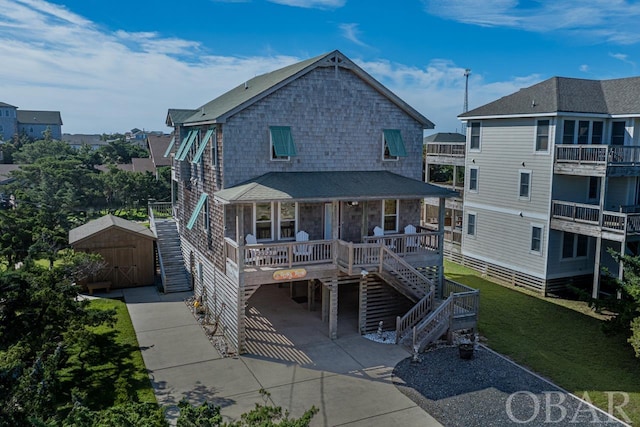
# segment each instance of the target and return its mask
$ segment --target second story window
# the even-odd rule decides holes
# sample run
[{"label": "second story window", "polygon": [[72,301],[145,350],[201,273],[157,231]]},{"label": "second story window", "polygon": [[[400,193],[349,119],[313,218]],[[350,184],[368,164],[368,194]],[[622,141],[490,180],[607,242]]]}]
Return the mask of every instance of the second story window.
[{"label": "second story window", "polygon": [[537,120],[536,137],[536,141],[535,150],[539,152],[548,152],[549,148],[549,138],[550,120]]},{"label": "second story window", "polygon": [[529,200],[531,195],[531,171],[525,170],[519,170],[519,198]]},{"label": "second story window", "polygon": [[477,192],[478,190],[478,176],[479,172],[477,167],[474,167],[469,169],[469,176],[468,180],[469,184],[469,191],[472,192]]},{"label": "second story window", "polygon": [[470,127],[470,136],[469,149],[472,150],[480,150],[480,132],[481,128],[480,126],[480,122],[471,122]]},{"label": "second story window", "polygon": [[384,129],[383,132],[383,160],[398,160],[399,157],[406,157],[407,155],[405,147],[404,142],[401,135],[400,130],[394,129]]},{"label": "second story window", "polygon": [[612,124],[611,141],[611,145],[624,145],[625,140],[626,128],[625,130],[626,125],[624,121],[614,121]]},{"label": "second story window", "polygon": [[288,126],[270,126],[270,146],[271,160],[285,161],[289,161],[291,156],[296,156],[297,154],[293,138],[291,132],[291,128]]}]

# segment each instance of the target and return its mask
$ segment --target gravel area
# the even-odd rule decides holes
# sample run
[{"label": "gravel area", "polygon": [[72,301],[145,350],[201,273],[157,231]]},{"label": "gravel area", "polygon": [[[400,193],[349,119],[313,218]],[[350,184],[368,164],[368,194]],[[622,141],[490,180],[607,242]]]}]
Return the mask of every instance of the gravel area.
[{"label": "gravel area", "polygon": [[625,426],[584,402],[484,347],[477,348],[473,359],[466,360],[459,358],[457,346],[436,348],[420,355],[421,362],[415,363],[408,358],[400,362],[394,369],[394,381],[397,388],[445,426],[478,427],[523,425],[528,426]]}]

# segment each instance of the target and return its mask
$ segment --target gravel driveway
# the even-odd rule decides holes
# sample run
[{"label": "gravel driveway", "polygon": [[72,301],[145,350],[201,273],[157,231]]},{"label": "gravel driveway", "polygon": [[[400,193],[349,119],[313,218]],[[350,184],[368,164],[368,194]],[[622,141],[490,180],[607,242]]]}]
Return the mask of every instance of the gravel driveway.
[{"label": "gravel driveway", "polygon": [[396,386],[406,395],[445,426],[477,427],[521,425],[532,426],[620,426],[624,425],[572,395],[484,347],[477,348],[473,360],[459,359],[457,347],[443,347],[422,354],[420,363],[413,363],[410,358],[401,361],[394,370]]}]

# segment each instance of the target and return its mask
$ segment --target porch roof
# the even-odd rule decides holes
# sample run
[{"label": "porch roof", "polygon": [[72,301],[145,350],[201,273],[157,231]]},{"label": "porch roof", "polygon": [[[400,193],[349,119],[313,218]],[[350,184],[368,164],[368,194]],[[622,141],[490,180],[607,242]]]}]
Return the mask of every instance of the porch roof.
[{"label": "porch roof", "polygon": [[430,197],[453,197],[459,195],[453,191],[386,171],[323,171],[321,172],[271,172],[226,189],[214,193],[214,197],[217,202],[228,204],[248,203],[278,201],[357,201],[391,199],[412,199]]}]

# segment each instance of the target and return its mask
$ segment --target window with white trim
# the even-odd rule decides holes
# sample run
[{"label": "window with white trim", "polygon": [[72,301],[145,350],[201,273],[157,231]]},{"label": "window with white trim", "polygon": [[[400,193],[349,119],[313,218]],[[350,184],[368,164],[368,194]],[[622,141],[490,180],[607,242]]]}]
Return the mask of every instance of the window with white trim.
[{"label": "window with white trim", "polygon": [[478,192],[478,183],[479,171],[478,167],[470,167],[469,172],[469,176],[468,180],[469,186],[469,191],[472,192]]},{"label": "window with white trim", "polygon": [[254,230],[257,241],[264,241],[273,240],[273,214],[272,203],[268,202],[269,203],[256,203],[254,206]]},{"label": "window with white trim", "polygon": [[468,213],[467,216],[467,235],[470,236],[475,236],[476,234],[476,223],[477,215],[474,213]]},{"label": "window with white trim", "polygon": [[279,240],[295,240],[295,236],[297,231],[297,221],[298,205],[294,202],[281,202],[279,205]]},{"label": "window with white trim", "polygon": [[470,135],[469,150],[480,150],[481,145],[480,144],[481,126],[481,122],[470,122]]},{"label": "window with white trim", "polygon": [[531,229],[531,233],[530,252],[538,254],[542,254],[542,242],[543,234],[542,236],[543,227],[536,225],[532,225]]},{"label": "window with white trim", "polygon": [[398,233],[399,204],[399,200],[383,200],[383,216],[382,227],[385,233]]},{"label": "window with white trim", "polygon": [[519,199],[530,200],[531,192],[531,170],[519,170]]},{"label": "window with white trim", "polygon": [[566,259],[585,258],[588,253],[588,246],[589,240],[588,236],[584,235],[576,234],[568,232],[563,232],[562,246],[562,250],[561,255],[562,259]]},{"label": "window with white trim", "polygon": [[544,120],[537,120],[536,125],[536,139],[535,150],[538,152],[549,152],[549,140],[550,124],[550,120],[546,119]]},{"label": "window with white trim", "polygon": [[600,120],[578,120],[563,120],[563,133],[562,144],[603,144],[604,122]]}]

